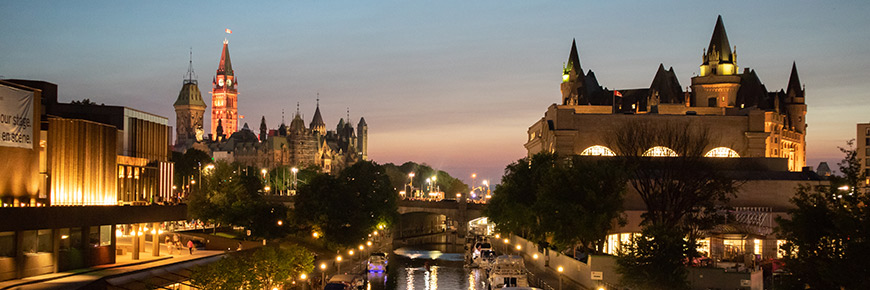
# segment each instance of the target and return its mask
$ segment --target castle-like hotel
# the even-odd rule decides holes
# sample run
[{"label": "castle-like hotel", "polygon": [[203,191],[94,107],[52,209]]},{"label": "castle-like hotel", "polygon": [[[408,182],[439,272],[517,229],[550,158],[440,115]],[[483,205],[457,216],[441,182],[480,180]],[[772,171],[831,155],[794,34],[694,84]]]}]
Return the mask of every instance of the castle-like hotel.
[{"label": "castle-like hotel", "polygon": [[191,66],[174,105],[177,117],[176,130],[177,135],[174,151],[184,152],[192,148],[204,151],[210,154],[216,159],[239,163],[243,165],[265,168],[274,168],[282,166],[307,167],[314,166],[327,173],[336,172],[361,160],[367,160],[367,133],[368,127],[364,118],[360,118],[355,130],[348,116],[348,120],[341,119],[334,130],[327,131],[319,106],[319,100],[312,119],[307,127],[298,109],[288,127],[283,121],[277,129],[269,129],[263,116],[261,120],[258,133],[253,132],[245,123],[242,129],[238,129],[239,124],[238,103],[238,81],[234,74],[230,58],[227,41],[225,39],[218,68],[212,84],[211,133],[204,137],[203,119],[206,108],[192,70]]},{"label": "castle-like hotel", "polygon": [[[543,117],[530,126],[526,146],[529,156],[542,151],[558,153],[562,155],[602,155],[611,156],[620,154],[607,146],[606,139],[622,124],[632,121],[643,121],[663,124],[669,122],[687,122],[693,126],[708,128],[715,139],[706,152],[708,157],[754,157],[787,159],[788,170],[799,171],[806,165],[806,114],[805,93],[798,76],[796,65],[792,65],[790,78],[786,90],[768,91],[754,70],[746,68],[741,73],[737,65],[736,45],[732,50],[720,15],[717,20],[709,45],[702,55],[699,75],[691,78],[691,89],[683,90],[672,67],[666,70],[663,64],[659,66],[649,88],[609,90],[601,87],[591,69],[586,74],[581,67],[575,41],[572,45],[561,83],[561,104],[550,105]],[[669,148],[649,148],[647,156],[668,156],[672,154]]]}]

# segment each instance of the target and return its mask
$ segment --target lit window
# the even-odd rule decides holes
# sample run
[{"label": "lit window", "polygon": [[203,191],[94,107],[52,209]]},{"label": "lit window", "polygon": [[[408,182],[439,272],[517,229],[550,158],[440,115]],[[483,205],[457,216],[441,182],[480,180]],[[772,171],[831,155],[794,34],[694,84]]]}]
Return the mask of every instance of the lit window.
[{"label": "lit window", "polygon": [[580,153],[580,155],[589,156],[615,156],[615,154],[612,150],[607,147],[598,145],[596,145],[587,148]]},{"label": "lit window", "polygon": [[757,255],[761,255],[762,253],[762,249],[763,241],[759,239],[754,239],[753,244],[754,242],[754,249],[753,254]]},{"label": "lit window", "polygon": [[643,153],[643,156],[650,157],[676,157],[678,156],[675,151],[669,148],[662,146],[656,146],[649,149]]},{"label": "lit window", "polygon": [[708,151],[705,155],[705,157],[714,157],[729,158],[733,158],[740,157],[737,152],[729,148],[725,147],[718,147]]}]

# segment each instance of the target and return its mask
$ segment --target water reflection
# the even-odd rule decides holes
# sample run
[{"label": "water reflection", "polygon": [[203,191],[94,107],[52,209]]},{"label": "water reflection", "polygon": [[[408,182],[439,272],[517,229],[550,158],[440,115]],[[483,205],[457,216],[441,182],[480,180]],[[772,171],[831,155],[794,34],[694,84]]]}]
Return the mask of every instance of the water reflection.
[{"label": "water reflection", "polygon": [[[463,260],[465,256],[461,253],[453,253],[445,252],[443,247],[434,246],[423,248],[401,248],[396,250],[390,259],[390,268],[386,280],[395,277],[396,282],[391,281],[380,284],[371,282],[371,289],[402,289],[406,290],[467,289],[471,290],[486,289],[483,279],[485,275],[475,268],[465,268]],[[379,288],[382,284],[385,288]]]}]

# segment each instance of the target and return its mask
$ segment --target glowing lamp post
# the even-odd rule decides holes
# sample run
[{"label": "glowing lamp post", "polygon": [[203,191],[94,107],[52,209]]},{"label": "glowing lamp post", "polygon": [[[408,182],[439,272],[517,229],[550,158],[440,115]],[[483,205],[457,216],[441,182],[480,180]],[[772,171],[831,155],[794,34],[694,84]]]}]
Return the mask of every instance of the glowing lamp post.
[{"label": "glowing lamp post", "polygon": [[562,274],[564,270],[562,266],[559,266],[557,269],[557,270],[559,274],[559,289],[562,290]]},{"label": "glowing lamp post", "polygon": [[340,267],[342,259],[342,258],[340,255],[336,257],[337,265],[337,273],[338,273],[342,272],[340,271]]},{"label": "glowing lamp post", "polygon": [[412,197],[414,193],[413,182],[413,177],[416,175],[414,174],[416,173],[412,172],[408,174],[409,178],[409,191],[408,191]]},{"label": "glowing lamp post", "polygon": [[299,170],[295,167],[291,168],[291,170],[293,174],[293,186],[294,192],[297,188],[297,174]]},{"label": "glowing lamp post", "polygon": [[321,284],[325,284],[325,275],[326,267],[327,267],[325,263],[322,263],[321,262],[320,267],[322,274]]}]

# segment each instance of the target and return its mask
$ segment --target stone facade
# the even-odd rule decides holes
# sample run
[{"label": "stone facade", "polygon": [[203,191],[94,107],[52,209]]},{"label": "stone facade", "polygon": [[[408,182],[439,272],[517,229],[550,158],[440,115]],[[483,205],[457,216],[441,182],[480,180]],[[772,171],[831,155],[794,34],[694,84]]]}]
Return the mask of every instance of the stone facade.
[{"label": "stone facade", "polygon": [[793,65],[787,89],[769,92],[761,82],[754,70],[745,69],[742,73],[738,73],[736,49],[731,50],[721,17],[717,21],[709,47],[703,55],[700,75],[693,77],[691,90],[683,91],[672,68],[666,70],[661,64],[649,88],[609,90],[600,86],[592,71],[583,73],[575,42],[572,46],[567,64],[563,71],[562,103],[550,105],[543,117],[530,126],[525,147],[529,156],[539,152],[552,152],[564,155],[584,155],[619,154],[605,144],[606,137],[622,124],[632,121],[667,122],[674,123],[687,122],[692,126],[708,129],[713,137],[710,155],[726,152],[728,157],[752,157],[785,158],[791,171],[800,171],[806,164],[806,107],[803,88],[798,77],[796,65]]}]

